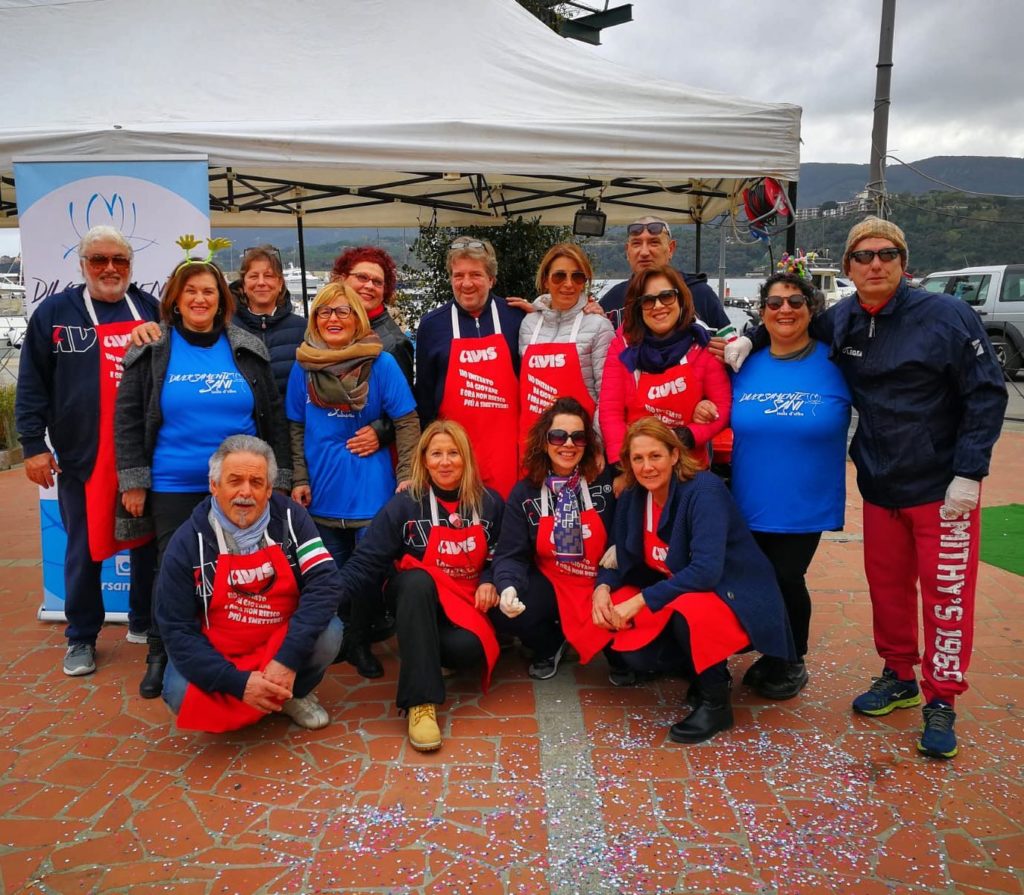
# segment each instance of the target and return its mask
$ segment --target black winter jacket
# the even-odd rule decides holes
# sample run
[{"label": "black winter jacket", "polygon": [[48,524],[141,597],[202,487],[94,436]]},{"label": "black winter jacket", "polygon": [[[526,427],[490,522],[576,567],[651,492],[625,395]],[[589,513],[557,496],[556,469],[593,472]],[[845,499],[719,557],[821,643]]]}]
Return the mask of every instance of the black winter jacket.
[{"label": "black winter jacket", "polygon": [[237,280],[232,283],[230,288],[236,299],[237,309],[232,322],[260,339],[267,349],[275,381],[283,401],[286,392],[287,384],[298,346],[303,340],[307,323],[306,319],[293,311],[290,293],[285,289],[279,298],[273,314],[257,314],[248,307],[241,281]]}]

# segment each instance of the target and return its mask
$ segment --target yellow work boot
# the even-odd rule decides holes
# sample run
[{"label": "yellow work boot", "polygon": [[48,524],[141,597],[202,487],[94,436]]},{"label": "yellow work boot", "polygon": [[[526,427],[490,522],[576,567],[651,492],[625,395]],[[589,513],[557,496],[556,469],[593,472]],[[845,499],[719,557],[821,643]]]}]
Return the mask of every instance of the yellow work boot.
[{"label": "yellow work boot", "polygon": [[421,704],[410,708],[408,712],[408,734],[410,743],[415,750],[422,751],[432,751],[438,749],[442,742],[440,730],[436,718],[436,708],[434,704]]}]

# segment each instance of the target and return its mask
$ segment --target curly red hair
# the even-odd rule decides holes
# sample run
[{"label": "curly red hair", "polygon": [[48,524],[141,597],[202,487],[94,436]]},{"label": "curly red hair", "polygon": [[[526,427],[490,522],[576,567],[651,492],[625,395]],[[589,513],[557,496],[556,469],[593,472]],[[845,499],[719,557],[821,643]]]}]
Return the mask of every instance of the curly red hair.
[{"label": "curly red hair", "polygon": [[371,246],[361,246],[347,249],[335,259],[332,269],[332,279],[347,277],[355,266],[363,261],[378,265],[383,270],[384,284],[384,304],[392,304],[397,284],[397,268],[395,262],[387,252],[377,247]]}]

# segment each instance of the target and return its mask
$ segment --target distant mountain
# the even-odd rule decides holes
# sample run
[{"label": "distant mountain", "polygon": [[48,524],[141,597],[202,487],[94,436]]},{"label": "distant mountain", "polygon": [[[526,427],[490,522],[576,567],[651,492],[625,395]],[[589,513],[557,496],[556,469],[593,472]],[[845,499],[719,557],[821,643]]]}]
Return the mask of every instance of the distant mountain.
[{"label": "distant mountain", "polygon": [[[887,190],[892,193],[921,194],[934,190],[946,191],[950,189],[918,173],[924,174],[962,190],[995,194],[1024,195],[1024,159],[1004,157],[958,156],[939,156],[911,162],[915,170],[891,160],[886,169]],[[801,165],[797,204],[804,208],[818,206],[827,201],[841,201],[850,199],[865,188],[869,177],[869,164],[806,163]]]}]

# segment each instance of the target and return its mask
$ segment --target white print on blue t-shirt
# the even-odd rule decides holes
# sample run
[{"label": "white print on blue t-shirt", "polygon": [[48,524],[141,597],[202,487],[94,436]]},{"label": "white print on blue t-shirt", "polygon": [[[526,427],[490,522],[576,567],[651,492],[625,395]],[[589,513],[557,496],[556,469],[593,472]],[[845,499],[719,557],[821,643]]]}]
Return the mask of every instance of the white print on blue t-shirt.
[{"label": "white print on blue t-shirt", "polygon": [[739,402],[754,402],[773,405],[762,410],[766,414],[776,414],[780,416],[804,416],[804,407],[809,408],[811,415],[815,415],[817,406],[823,404],[823,399],[820,393],[814,392],[798,392],[778,393],[766,392],[744,394],[739,398]]},{"label": "white print on blue t-shirt", "polygon": [[202,383],[202,387],[198,390],[197,394],[239,394],[235,387],[243,381],[243,377],[237,371],[224,371],[215,373],[169,374],[166,379],[166,383],[177,383],[182,382],[191,384]]}]

